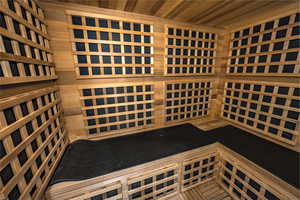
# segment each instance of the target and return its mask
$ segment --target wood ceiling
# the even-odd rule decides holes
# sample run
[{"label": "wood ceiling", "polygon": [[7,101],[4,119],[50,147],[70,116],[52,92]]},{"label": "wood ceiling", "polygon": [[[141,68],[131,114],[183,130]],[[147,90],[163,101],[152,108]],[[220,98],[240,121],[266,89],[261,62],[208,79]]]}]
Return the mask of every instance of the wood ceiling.
[{"label": "wood ceiling", "polygon": [[60,2],[64,2],[77,3],[86,5],[132,12],[160,17],[196,24],[200,24],[221,27],[229,27],[233,25],[242,24],[244,20],[263,14],[271,10],[278,9],[279,13],[286,7],[292,7],[299,6],[299,0],[60,0]]}]

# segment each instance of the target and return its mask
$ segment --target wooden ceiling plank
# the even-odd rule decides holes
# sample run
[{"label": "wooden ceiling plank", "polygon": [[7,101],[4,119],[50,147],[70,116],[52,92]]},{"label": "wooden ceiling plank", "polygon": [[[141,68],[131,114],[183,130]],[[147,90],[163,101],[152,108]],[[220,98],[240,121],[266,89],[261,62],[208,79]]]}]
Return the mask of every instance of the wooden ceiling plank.
[{"label": "wooden ceiling plank", "polygon": [[231,23],[231,20],[238,19],[242,18],[243,17],[257,9],[264,8],[264,7],[269,5],[273,3],[270,1],[261,1],[257,2],[253,1],[252,3],[247,4],[239,9],[235,11],[221,17],[217,18],[210,22],[208,23],[211,25],[218,26],[223,26]]},{"label": "wooden ceiling plank", "polygon": [[190,1],[185,1],[180,4],[167,15],[164,17],[171,19],[173,19],[177,16],[184,10],[190,6]]},{"label": "wooden ceiling plank", "polygon": [[118,0],[118,2],[116,8],[116,9],[121,10],[123,10],[124,11],[127,4],[127,1],[129,0]]},{"label": "wooden ceiling plank", "polygon": [[174,20],[178,20],[181,21],[186,22],[190,19],[197,16],[202,13],[206,11],[206,10],[214,5],[218,2],[221,2],[218,0],[203,0],[201,1],[197,0],[193,0],[190,4],[186,9],[181,11],[174,19]]},{"label": "wooden ceiling plank", "polygon": [[[133,11],[133,12],[149,15],[151,15],[151,10],[152,8],[156,3],[162,1],[160,0],[138,0],[134,10]],[[162,2],[163,4],[163,1]]]},{"label": "wooden ceiling plank", "polygon": [[124,10],[127,11],[132,12],[136,6],[137,2],[137,0],[128,0],[127,2]]},{"label": "wooden ceiling plank", "polygon": [[163,5],[164,3],[165,5],[166,0],[160,0],[156,1],[156,2],[152,7],[150,10],[150,14],[152,15],[156,15],[155,14]]},{"label": "wooden ceiling plank", "polygon": [[245,4],[250,3],[252,2],[250,1],[231,1],[233,2],[232,4],[228,4],[221,9],[220,9],[215,12],[211,13],[211,14],[204,17],[196,22],[196,24],[203,24],[208,23],[213,20],[223,16],[229,13],[231,13],[240,8],[242,7],[240,6],[245,6]]},{"label": "wooden ceiling plank", "polygon": [[109,3],[108,8],[112,9],[121,10],[123,11],[124,10],[127,3],[127,0],[109,0],[108,3],[108,5]]},{"label": "wooden ceiling plank", "polygon": [[165,17],[170,13],[177,7],[185,1],[183,0],[166,0],[164,4],[156,11],[154,15],[160,17]]},{"label": "wooden ceiling plank", "polygon": [[234,2],[231,0],[225,0],[221,2],[218,1],[213,5],[200,14],[198,14],[194,16],[189,19],[188,18],[188,22],[193,23],[195,23],[200,20],[204,17],[209,15],[221,9],[225,6],[230,4]]},{"label": "wooden ceiling plank", "polygon": [[267,19],[268,18],[272,18],[274,15],[274,10],[278,10],[278,14],[288,12],[296,9],[299,8],[299,2],[290,1],[289,3],[288,3],[284,1],[275,1],[268,5],[263,8],[258,8],[256,9],[252,12],[242,18],[236,19],[237,18],[232,19],[230,24],[224,27],[234,29],[238,27],[241,27],[247,24],[252,24],[252,23]]},{"label": "wooden ceiling plank", "polygon": [[99,0],[99,5],[98,3],[99,7],[108,8],[109,8],[109,0]]}]

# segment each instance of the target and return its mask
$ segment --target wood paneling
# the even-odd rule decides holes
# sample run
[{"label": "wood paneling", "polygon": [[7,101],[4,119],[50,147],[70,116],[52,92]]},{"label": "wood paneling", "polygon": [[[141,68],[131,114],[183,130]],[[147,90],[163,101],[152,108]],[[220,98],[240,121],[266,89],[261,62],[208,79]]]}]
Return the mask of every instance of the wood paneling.
[{"label": "wood paneling", "polygon": [[286,13],[273,19],[268,20],[240,29],[231,31],[230,48],[227,71],[227,74],[234,75],[244,75],[267,76],[292,76],[299,77],[300,73],[299,53],[300,43],[300,23],[299,14],[294,13]]},{"label": "wood paneling", "polygon": [[300,89],[297,84],[279,83],[281,82],[274,83],[251,81],[228,81],[225,86],[223,106],[223,112],[222,116],[228,120],[236,122],[250,129],[253,129],[265,135],[289,144],[295,145],[298,141],[299,123],[300,111],[299,107],[300,103]]},{"label": "wood paneling", "polygon": [[[155,17],[151,16],[140,15],[132,13],[82,6],[79,8],[74,4],[61,4],[45,3],[41,4],[46,11],[49,27],[49,33],[52,37],[51,44],[54,50],[54,57],[58,73],[61,77],[57,82],[62,92],[61,94],[66,118],[66,127],[71,129],[70,134],[71,140],[78,138],[104,138],[148,130],[168,126],[171,124],[166,122],[165,113],[165,102],[166,90],[165,85],[170,81],[175,84],[179,79],[183,84],[185,78],[179,75],[176,79],[171,76],[165,76],[166,62],[166,49],[168,26],[173,27],[176,34],[177,27],[180,27],[182,32],[182,45],[184,39],[192,40],[195,38],[203,43],[203,47],[199,48],[199,51],[212,50],[213,58],[216,59],[213,63],[217,66],[217,58],[216,51],[218,39],[217,35],[221,32],[222,29],[210,28],[203,26],[196,26]],[[92,75],[93,69],[98,66],[103,68],[102,60],[100,65],[89,64],[89,76],[79,75],[77,66],[82,68],[83,64],[78,64],[76,55],[96,55],[103,59],[104,55],[125,57],[130,55],[133,59],[138,56],[146,56],[144,46],[150,46],[151,48],[151,75],[135,73],[131,75],[121,74],[104,75],[102,70],[100,75]],[[211,76],[214,72],[213,67],[211,70],[202,63],[203,70],[196,74],[191,73],[188,82],[197,83],[199,88],[193,87],[184,93],[193,92],[193,97],[185,96],[186,101],[180,106],[185,109],[180,113],[185,116],[180,120],[175,120],[175,124],[187,122],[203,116],[203,118],[211,116],[215,111],[209,112],[208,104],[211,100],[211,96],[215,94],[214,86],[211,81],[210,86],[200,84],[208,82],[208,76],[204,76],[206,70]],[[84,40],[85,49],[89,49],[89,44],[96,41],[100,50],[102,44],[109,44],[111,49],[116,45],[121,45],[121,52],[117,53],[89,52],[85,52],[75,51],[76,44],[73,40],[73,29],[78,29],[102,31],[112,32],[121,34],[121,41],[101,40]],[[118,102],[119,97],[133,96],[133,100],[141,94],[146,97],[149,93],[128,93],[118,94],[117,89],[123,87],[125,88],[130,85],[135,86],[144,85],[152,85],[151,99],[146,101],[151,104],[151,108],[145,108],[146,103],[141,111],[136,108],[132,111],[128,106],[132,104],[140,104],[140,101],[128,102]],[[151,42],[148,44],[123,41],[123,34],[151,36]],[[114,106],[121,109],[125,106],[125,112],[122,111],[107,115],[97,114],[97,109],[101,107],[107,109]],[[87,116],[86,110],[91,110],[84,105],[84,100],[89,98],[96,103],[92,106],[96,115],[92,116]],[[109,65],[105,64],[105,67],[119,68],[120,67],[125,70],[129,67],[135,68],[135,64],[120,64],[112,63]],[[116,90],[114,94],[94,94],[95,90],[109,88]],[[87,26],[86,20],[89,16],[95,19],[96,26]],[[107,19],[108,24],[108,28],[100,27],[98,19]],[[100,115],[111,121],[110,123],[100,124],[98,122]],[[91,89],[93,96],[83,96],[83,89]],[[130,54],[124,52],[125,45],[132,45],[132,53]],[[142,54],[134,53],[135,48],[141,46]],[[194,98],[200,101],[207,97],[204,103],[194,103]],[[112,21],[119,23],[119,28],[113,27],[111,23]],[[105,105],[98,105],[101,98],[104,98]],[[210,49],[204,47],[209,40]],[[203,95],[202,92],[208,87],[209,91]],[[188,37],[184,37],[184,30],[188,32]],[[113,104],[108,103],[108,98],[116,103]],[[144,115],[143,123],[138,117]],[[198,112],[199,106],[203,107],[202,112]],[[145,27],[150,27],[149,31],[144,32]],[[149,64],[143,62],[142,66],[150,66]],[[146,119],[146,113],[148,116],[151,111],[151,117]],[[141,31],[138,31],[138,25],[141,25]],[[127,25],[130,25],[131,30],[127,30]],[[81,16],[79,17],[74,17],[72,26],[72,16]],[[129,22],[129,24],[123,24],[123,22]],[[175,40],[179,36],[174,35]],[[191,99],[193,102],[187,104]],[[83,25],[73,25],[78,23]],[[212,47],[210,43],[214,43]],[[127,119],[130,115],[131,119]],[[74,121],[79,122],[74,124]],[[89,130],[93,132],[88,133]],[[174,52],[176,51],[175,45]]]},{"label": "wood paneling", "polygon": [[218,184],[235,199],[261,199],[265,200],[274,199],[298,199],[299,191],[300,190],[291,189],[290,192],[294,192],[298,193],[298,195],[294,196],[290,193],[284,192],[286,185],[289,189],[290,186],[285,184],[281,186],[276,179],[272,179],[269,175],[271,175],[263,169],[257,168],[257,165],[254,164],[240,155],[230,150],[226,147],[222,145],[219,145],[220,159],[219,171],[219,175],[217,181]]},{"label": "wood paneling", "polygon": [[205,183],[201,184],[198,186],[190,189],[184,192],[180,195],[179,196],[178,200],[196,200],[194,199],[201,200],[232,200],[232,197],[220,186],[213,180]]},{"label": "wood paneling", "polygon": [[[279,141],[282,145],[290,147],[299,151],[299,139],[298,135],[299,117],[299,99],[298,101],[299,80],[299,14],[297,9],[293,8],[290,11],[282,13],[273,13],[273,17],[267,17],[263,19],[255,21],[249,21],[249,23],[235,29],[231,29],[229,33],[226,37],[229,38],[228,47],[229,49],[228,54],[227,67],[223,68],[224,74],[220,86],[225,88],[222,109],[222,117],[236,125],[246,127],[251,132],[265,139],[275,142]],[[228,83],[246,85],[250,84],[252,88],[239,88],[232,87],[233,92],[227,87]],[[273,86],[274,90],[268,92],[267,88],[272,88]],[[258,91],[258,87],[262,87],[262,89]],[[223,95],[219,94],[220,100]],[[285,121],[277,121],[281,119]],[[281,143],[291,144],[285,145]]]},{"label": "wood paneling", "polygon": [[64,125],[63,113],[59,91],[54,82],[57,77],[54,66],[45,17],[43,11],[36,0],[4,0],[0,2],[0,98],[0,143],[1,147],[0,160],[0,199],[14,200],[19,199],[42,199],[46,188],[51,177],[68,143],[68,139]]},{"label": "wood paneling", "polygon": [[56,87],[49,87],[1,99],[0,102],[0,124],[1,164],[0,169],[1,177],[0,181],[1,189],[1,195],[6,199],[12,200],[19,199],[40,199],[43,195],[49,180],[61,157],[68,142],[65,130],[63,126],[62,111],[60,96]]},{"label": "wood paneling", "polygon": [[217,54],[216,56],[217,43],[218,39],[215,33],[204,32],[200,30],[190,29],[183,27],[171,25],[167,25],[165,28],[167,33],[167,37],[165,40],[166,63],[165,70],[165,74],[173,76],[194,75],[210,75],[214,74],[215,67]]},{"label": "wood paneling", "polygon": [[20,83],[24,83],[56,79],[57,77],[54,69],[54,65],[52,59],[52,52],[50,48],[49,39],[47,32],[43,11],[34,1],[30,3],[23,1],[0,1],[0,8],[1,23],[0,28],[0,85],[4,85]]},{"label": "wood paneling", "polygon": [[[273,0],[242,0],[240,1],[226,0],[155,0],[96,0],[92,1],[86,0],[61,0],[65,2],[75,3],[112,9],[133,12],[141,14],[152,15],[169,19],[174,19],[183,22],[198,24],[204,24],[219,27],[239,26],[250,19],[256,19],[261,15],[267,15],[275,10],[282,12],[285,10],[299,5],[299,0],[287,0],[283,1]],[[53,0],[43,0],[46,1],[55,1]]]},{"label": "wood paneling", "polygon": [[[89,179],[78,181],[71,181],[58,183],[49,187],[46,196],[48,200],[57,199],[75,199],[91,197],[95,194],[102,194],[111,189],[103,191],[104,186],[115,187],[115,196],[119,195],[126,199],[177,199],[187,200],[202,199],[210,200],[215,199],[227,199],[225,200],[237,199],[233,190],[233,188],[247,200],[256,195],[262,200],[279,199],[293,200],[299,197],[298,190],[292,187],[242,156],[230,150],[221,144],[216,143],[185,152],[136,166]],[[99,188],[98,192],[96,188]]]}]

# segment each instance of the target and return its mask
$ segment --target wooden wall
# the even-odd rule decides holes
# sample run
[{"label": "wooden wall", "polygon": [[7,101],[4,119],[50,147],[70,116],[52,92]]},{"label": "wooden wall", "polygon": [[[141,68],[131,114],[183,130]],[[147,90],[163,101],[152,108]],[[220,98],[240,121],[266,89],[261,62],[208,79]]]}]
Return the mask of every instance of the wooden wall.
[{"label": "wooden wall", "polygon": [[[295,8],[287,7],[283,12],[287,14],[274,15],[274,10],[262,15],[260,22],[255,18],[257,22],[248,27],[261,24],[262,34],[250,33],[249,42],[244,49],[242,42],[248,38],[242,36],[237,48],[233,46],[235,32],[244,28],[236,27],[231,30],[218,29],[209,27],[189,25],[155,17],[99,8],[95,9],[87,6],[76,6],[76,4],[65,3],[55,4],[46,1],[42,5],[46,10],[53,50],[58,73],[60,77],[58,83],[61,90],[66,119],[72,140],[76,138],[103,138],[158,128],[190,121],[195,122],[195,118],[180,120],[172,120],[172,124],[167,121],[167,117],[174,119],[173,114],[174,110],[167,111],[168,95],[174,100],[182,100],[181,96],[177,98],[173,94],[169,94],[165,85],[170,81],[184,83],[187,79],[197,81],[212,80],[212,89],[209,112],[209,116],[201,119],[217,119],[221,117],[227,120],[221,113],[224,108],[221,104],[225,99],[224,93],[225,83],[231,80],[244,80],[273,82],[276,75],[276,81],[284,87],[287,83],[295,83],[290,91],[297,90],[296,84],[299,80],[298,71],[299,64],[297,60],[291,61],[285,61],[286,58],[282,56],[281,60],[272,62],[271,53],[266,53],[270,58],[264,65],[260,64],[259,59],[261,48],[253,55],[257,56],[251,73],[247,72],[249,64],[241,64],[239,60],[251,57],[250,47],[255,46],[251,44],[250,37],[258,35],[259,39],[257,47],[264,45],[263,48],[269,45],[271,49],[276,41],[285,41],[286,49],[290,39],[297,43],[297,35],[276,39],[276,30],[287,28],[287,34],[291,35],[298,22],[291,22],[297,18]],[[103,84],[107,87],[116,85],[129,84],[151,83],[153,87],[152,111],[154,121],[150,124],[128,128],[123,124],[124,129],[120,127],[122,122],[115,123],[115,119],[105,127],[98,123],[96,114],[98,106],[97,97],[106,98],[116,98],[112,100],[117,104],[117,96],[97,96],[94,91],[90,97],[83,96],[83,89],[105,89],[96,85]],[[187,57],[183,54],[184,44],[181,48],[180,56],[176,56],[176,43],[177,39],[193,39],[191,33],[186,37],[183,32],[181,37],[175,34],[180,27],[183,31],[188,29],[202,32],[215,33],[215,40],[207,39],[203,36],[204,41],[215,41],[215,46],[213,58],[212,68],[208,65],[207,69],[200,68],[196,71],[197,64],[195,63],[194,72],[190,72],[183,58],[192,58],[189,53]],[[264,138],[293,149],[299,150],[299,139],[296,133],[298,129],[298,119],[292,119],[296,126],[292,139],[277,139],[281,137],[268,134],[268,130],[264,130],[264,135],[259,128],[247,126],[229,118],[230,122]],[[110,64],[104,63],[103,57],[109,54],[124,57],[129,56],[146,56],[150,57],[150,63],[132,64],[132,66],[139,67],[149,65],[148,73],[143,67],[139,73],[134,71],[130,73],[126,72],[126,59],[118,63],[113,58]],[[97,47],[102,48],[101,43],[109,44],[112,50],[115,44],[121,46],[121,52],[100,52],[94,53],[87,50],[89,43],[93,42],[93,37],[100,41]],[[152,39],[148,44],[143,40],[140,44],[135,41],[134,34],[139,33],[134,30],[133,23],[149,25],[149,32],[141,32],[142,36],[148,36]],[[129,44],[140,45],[142,50],[148,46],[151,50],[149,55],[137,52],[126,54],[124,46]],[[269,30],[262,31],[266,21],[276,19],[274,27]],[[278,25],[280,18],[291,15],[288,25]],[[83,38],[74,38],[74,29],[83,29]],[[84,106],[84,102],[89,98],[94,103],[92,107],[94,111]],[[271,43],[265,40],[262,35],[269,32],[273,32]],[[122,22],[131,22],[132,30],[124,30]],[[98,19],[108,19],[108,28],[101,26]],[[121,41],[115,41],[111,34],[120,32]],[[101,32],[109,32],[108,41],[102,40]],[[83,43],[84,51],[79,51],[75,43]],[[131,43],[125,41],[125,34],[131,34]],[[99,60],[91,61],[91,55],[100,55]],[[294,51],[290,49],[276,52],[285,54]],[[120,22],[120,29],[113,27],[112,23]],[[269,68],[273,65],[280,65],[278,71]],[[287,72],[290,65],[295,65],[294,71]],[[94,116],[87,116],[86,110],[94,112]],[[112,72],[105,72],[104,67],[109,67]],[[174,28],[174,35],[169,32],[169,28]],[[92,31],[96,31],[95,36],[88,36]],[[86,59],[86,63],[80,63],[79,59]],[[105,133],[95,130],[101,127]],[[235,64],[231,64],[233,58],[237,60]],[[236,55],[231,54],[234,50],[239,53]],[[78,55],[83,55],[87,58],[79,58]],[[261,68],[265,68],[264,73],[260,72]],[[87,21],[94,18],[95,22]],[[72,15],[79,17],[72,19]],[[173,48],[173,53],[168,51]],[[290,137],[287,133],[283,136]],[[170,102],[174,108],[174,102]],[[285,113],[290,112],[286,109]]]},{"label": "wooden wall", "polygon": [[64,127],[63,113],[59,91],[55,84],[56,75],[55,68],[52,58],[52,51],[50,47],[49,38],[47,31],[47,26],[43,11],[36,0],[4,0],[0,2],[0,120],[0,199],[6,200],[29,199],[42,199],[47,185],[68,143],[68,139]]},{"label": "wooden wall", "polygon": [[228,120],[236,126],[244,128],[257,135],[271,141],[293,149],[299,152],[299,124],[300,104],[299,97],[300,93],[299,82],[299,57],[300,37],[299,24],[300,16],[298,10],[294,8],[291,8],[278,14],[275,10],[267,13],[269,17],[254,21],[241,27],[236,27],[231,30],[228,35],[229,39],[229,46],[227,66],[222,80],[224,85],[222,113],[222,118]]},{"label": "wooden wall", "polygon": [[[2,0],[0,4],[0,123],[0,144],[1,154],[0,177],[0,199],[40,198],[55,167],[68,143],[67,130],[71,140],[82,138],[101,139],[189,122],[207,121],[221,118],[266,139],[300,152],[299,137],[299,36],[299,14],[296,9],[290,7],[279,14],[276,10],[260,15],[271,17],[259,20],[242,27],[235,27],[229,30],[186,24],[160,18],[124,12],[65,3],[38,3],[34,0]],[[103,42],[107,47],[102,47]]]},{"label": "wooden wall", "polygon": [[[62,102],[64,109],[66,124],[71,140],[78,138],[103,138],[153,129],[195,120],[201,118],[215,118],[221,103],[216,94],[220,92],[219,81],[216,75],[220,73],[226,62],[223,41],[225,37],[222,29],[211,28],[180,23],[155,17],[136,14],[125,12],[64,3],[57,4],[45,2],[41,5],[45,9],[53,53],[59,78],[57,82],[61,92]],[[127,125],[123,124],[118,119],[112,117],[120,117],[121,114],[115,115],[108,114],[109,100],[114,102],[112,106],[136,104],[140,102],[124,103],[117,102],[119,97],[134,96],[135,99],[140,94],[145,95],[145,92],[139,93],[135,90],[133,94],[123,93],[117,94],[97,93],[96,89],[103,90],[110,87],[116,93],[118,88],[122,87],[126,90],[129,85],[134,86],[151,85],[150,97],[152,122],[148,124],[144,120],[144,125],[138,126],[139,120],[136,112],[136,119],[125,119]],[[183,118],[178,120],[173,111],[179,101],[183,106],[199,106],[195,109],[206,106],[192,102],[188,105],[187,102],[181,102],[185,97],[175,96],[182,92],[197,91],[191,98],[200,98],[207,86],[212,89],[207,94],[209,105],[206,115],[204,110],[190,117],[187,109],[180,114],[185,114]],[[186,49],[198,51],[202,59],[207,57],[207,63],[194,63],[186,64],[183,60],[184,39],[189,41],[188,45],[192,45],[191,40],[200,41],[202,46],[198,48],[198,42],[195,47],[187,46]],[[151,57],[151,61],[147,63],[143,59],[141,64],[124,64],[124,60],[120,63],[113,59],[108,65],[101,59],[105,56],[132,56],[132,60],[136,56]],[[102,46],[98,44],[99,52],[93,53],[86,50],[90,47],[86,44],[94,42],[108,44],[112,50],[116,44],[121,46],[121,52],[100,52]],[[144,52],[125,53],[125,45],[135,45],[152,48],[149,56]],[[106,114],[101,113],[102,117],[107,115],[112,121],[103,127],[98,121],[100,115],[96,114],[98,108],[106,108]],[[149,25],[151,32],[136,29],[134,24]],[[73,29],[82,29],[84,39],[74,37]],[[79,52],[76,48],[76,42],[84,43],[85,52]],[[121,41],[115,40],[110,34],[121,33]],[[100,24],[99,19],[106,19],[108,23],[108,28]],[[86,64],[80,61],[78,55],[85,55],[87,59]],[[104,40],[100,32],[109,32],[108,40]],[[90,55],[100,56],[100,60],[90,61]],[[131,34],[131,42],[125,42],[125,34]],[[127,65],[133,68],[133,74],[125,72]],[[122,22],[131,22],[131,30],[127,29]],[[133,35],[141,35],[143,40],[139,43]],[[110,67],[112,74],[104,72],[104,67]],[[172,114],[167,114],[167,104],[170,104]],[[175,35],[178,28],[182,31],[182,36]],[[181,39],[182,45],[176,46],[176,39]],[[189,59],[197,56],[189,53],[185,58]],[[134,72],[134,68],[142,67],[142,72]],[[91,100],[92,106],[85,105],[85,100]],[[112,23],[120,22],[120,29],[115,27]],[[130,122],[135,122],[134,128],[128,128]],[[204,50],[213,52],[211,56],[205,54]],[[176,48],[181,49],[181,54],[176,55]],[[151,68],[148,74],[142,66]],[[104,105],[98,104],[100,97],[104,101]],[[174,84],[172,90],[167,91],[170,84]],[[189,35],[184,36],[184,30],[189,30]],[[143,37],[150,36],[149,44]],[[168,48],[173,49],[173,53],[168,55]],[[95,36],[87,35],[96,30]],[[166,122],[167,116],[171,117],[171,121]],[[86,110],[94,115],[87,116]],[[127,115],[132,113],[126,108]],[[211,82],[210,86],[201,84],[205,84]],[[172,96],[167,99],[167,93]],[[72,15],[79,17],[72,19]],[[187,87],[190,82],[192,88]],[[93,18],[96,22],[93,27]],[[177,58],[181,59],[175,64]],[[173,27],[174,33],[170,32]],[[94,37],[98,40],[90,39]],[[117,68],[122,71],[117,72]],[[177,102],[168,102],[170,100]]]},{"label": "wooden wall", "polygon": [[[221,144],[217,143],[198,148],[161,159],[139,165],[90,179],[57,183],[49,187],[46,193],[47,199],[74,199],[108,197],[112,198],[134,199],[143,198],[145,199],[150,197],[162,199],[174,199],[174,197],[192,189],[198,186],[202,186],[211,181],[218,183],[233,199],[238,199],[259,198],[263,200],[276,199],[282,199],[293,200],[299,198],[299,190],[291,186],[242,156],[229,149]],[[220,193],[216,193],[216,187],[214,187],[209,190],[215,192],[218,199],[223,199]],[[198,194],[196,198],[190,197],[186,199],[200,199]]]}]

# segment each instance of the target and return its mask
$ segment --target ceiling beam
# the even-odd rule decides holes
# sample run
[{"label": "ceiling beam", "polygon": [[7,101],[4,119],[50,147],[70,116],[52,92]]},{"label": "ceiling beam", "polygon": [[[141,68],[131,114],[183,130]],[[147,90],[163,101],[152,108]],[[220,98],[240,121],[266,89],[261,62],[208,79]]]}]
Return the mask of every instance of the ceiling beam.
[{"label": "ceiling beam", "polygon": [[183,0],[166,0],[163,4],[154,14],[156,16],[161,17],[165,17],[175,9],[181,4],[185,1]]}]

